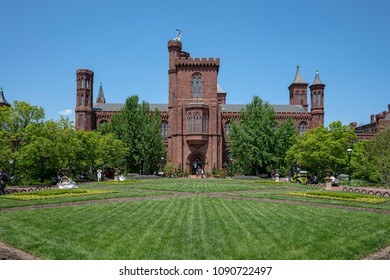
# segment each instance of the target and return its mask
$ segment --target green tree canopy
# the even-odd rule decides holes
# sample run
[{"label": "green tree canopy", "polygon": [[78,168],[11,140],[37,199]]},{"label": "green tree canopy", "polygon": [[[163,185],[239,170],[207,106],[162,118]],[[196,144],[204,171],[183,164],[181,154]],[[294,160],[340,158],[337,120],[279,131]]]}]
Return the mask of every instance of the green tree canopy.
[{"label": "green tree canopy", "polygon": [[22,101],[14,101],[13,106],[9,107],[3,106],[0,107],[0,143],[1,147],[0,152],[0,165],[8,171],[12,177],[15,171],[14,170],[19,158],[20,150],[26,143],[24,140],[26,127],[31,124],[37,124],[42,123],[45,115],[43,108],[31,105]]},{"label": "green tree canopy", "polygon": [[322,175],[325,170],[331,170],[336,175],[342,172],[346,173],[348,166],[348,156],[346,150],[353,147],[353,143],[357,140],[353,127],[344,125],[339,121],[330,124],[328,128],[321,126],[311,130],[303,135],[287,152],[286,158],[285,160],[291,164],[296,164],[308,170],[311,174]]},{"label": "green tree canopy", "polygon": [[111,126],[110,130],[116,135],[116,137],[126,144],[127,150],[126,162],[128,170],[139,172],[143,174],[150,174],[158,170],[158,167],[161,162],[161,157],[165,157],[165,150],[160,132],[160,114],[158,110],[154,111],[151,111],[148,103],[146,102],[139,103],[138,96],[130,96],[126,101],[124,106],[120,112],[112,116],[110,126]]},{"label": "green tree canopy", "polygon": [[379,131],[372,140],[368,140],[360,143],[361,149],[360,147],[361,153],[356,155],[354,150],[354,156],[358,156],[358,160],[356,165],[354,167],[354,172],[356,172],[356,177],[364,179],[370,182],[379,184],[384,185],[390,185],[390,130],[386,130]]},{"label": "green tree canopy", "polygon": [[235,161],[235,168],[246,174],[254,173],[258,175],[262,172],[267,172],[267,168],[280,168],[283,164],[285,153],[294,141],[294,137],[296,134],[294,123],[290,120],[278,125],[276,118],[276,113],[268,102],[264,102],[260,97],[255,96],[250,104],[249,104],[242,110],[240,121],[232,123],[231,131],[229,134],[230,148],[230,152]]}]

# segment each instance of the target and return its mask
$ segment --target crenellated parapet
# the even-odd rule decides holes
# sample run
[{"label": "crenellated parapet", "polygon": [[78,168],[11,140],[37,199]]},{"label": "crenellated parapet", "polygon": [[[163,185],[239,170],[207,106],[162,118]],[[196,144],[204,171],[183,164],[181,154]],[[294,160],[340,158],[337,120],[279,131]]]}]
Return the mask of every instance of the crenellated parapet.
[{"label": "crenellated parapet", "polygon": [[178,66],[215,66],[219,67],[220,63],[220,58],[201,58],[181,57],[176,57],[175,60],[175,64]]}]

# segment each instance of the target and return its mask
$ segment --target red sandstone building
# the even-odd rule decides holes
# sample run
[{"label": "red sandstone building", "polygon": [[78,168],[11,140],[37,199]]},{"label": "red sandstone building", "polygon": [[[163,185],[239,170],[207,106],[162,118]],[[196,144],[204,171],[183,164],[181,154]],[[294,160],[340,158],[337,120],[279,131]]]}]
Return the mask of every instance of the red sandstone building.
[{"label": "red sandstone building", "polygon": [[[240,118],[240,111],[246,105],[238,104],[226,104],[227,93],[218,85],[219,58],[192,58],[189,53],[182,51],[182,44],[180,40],[173,40],[168,42],[169,59],[168,71],[169,81],[168,104],[150,104],[152,111],[156,108],[160,111],[161,119],[161,133],[167,148],[168,160],[189,173],[194,173],[194,165],[206,172],[211,171],[213,167],[221,170],[223,163],[228,162],[228,144],[226,139],[232,120]],[[302,79],[298,66],[295,77],[289,88],[289,105],[272,105],[277,114],[278,121],[283,121],[289,118],[293,119],[299,133],[318,126],[324,123],[324,90],[325,86],[321,81],[317,71],[313,83],[309,86],[310,92],[310,112],[308,106],[308,84]],[[76,128],[89,131],[95,129],[105,122],[110,122],[110,117],[122,109],[124,104],[106,103],[101,83],[96,102],[93,104],[93,83],[94,73],[90,70],[79,68],[76,72]]]},{"label": "red sandstone building", "polygon": [[390,104],[388,104],[388,109],[387,111],[383,111],[375,115],[371,114],[369,123],[357,126],[357,122],[352,122],[351,124],[355,129],[355,133],[357,136],[359,141],[361,141],[373,138],[377,132],[386,128],[389,129],[390,127]]}]

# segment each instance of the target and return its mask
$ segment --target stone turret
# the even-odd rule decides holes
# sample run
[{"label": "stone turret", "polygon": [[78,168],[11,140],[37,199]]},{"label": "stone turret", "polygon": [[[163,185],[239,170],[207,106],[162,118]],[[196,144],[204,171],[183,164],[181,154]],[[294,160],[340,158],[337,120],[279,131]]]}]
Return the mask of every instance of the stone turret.
[{"label": "stone turret", "polygon": [[311,103],[312,123],[312,127],[314,128],[319,126],[324,123],[324,92],[325,84],[322,83],[320,79],[318,70],[317,69],[313,83],[309,86],[311,93]]},{"label": "stone turret", "polygon": [[294,80],[290,86],[288,87],[290,95],[290,105],[302,105],[306,112],[307,110],[308,112],[307,93],[307,89],[308,83],[307,83],[302,79],[299,68],[299,65],[297,65],[296,74]]},{"label": "stone turret", "polygon": [[93,110],[93,81],[94,75],[93,71],[86,69],[78,69],[76,72],[76,107],[75,111],[76,119],[76,129],[82,129],[88,131],[92,130],[96,128],[95,116]]}]

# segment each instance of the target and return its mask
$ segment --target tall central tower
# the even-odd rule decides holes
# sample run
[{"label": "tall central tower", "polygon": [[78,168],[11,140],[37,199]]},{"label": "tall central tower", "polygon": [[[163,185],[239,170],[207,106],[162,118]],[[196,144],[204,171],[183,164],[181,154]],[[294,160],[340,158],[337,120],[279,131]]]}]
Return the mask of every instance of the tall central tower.
[{"label": "tall central tower", "polygon": [[168,157],[170,161],[174,163],[176,168],[179,168],[193,174],[200,169],[204,171],[210,171],[214,166],[220,170],[222,167],[222,144],[221,111],[218,101],[217,84],[217,79],[220,61],[219,58],[191,58],[189,53],[182,51],[182,42],[177,40],[168,41],[169,61],[169,67],[168,71],[169,79],[169,101],[168,108],[169,112],[168,137]]}]

